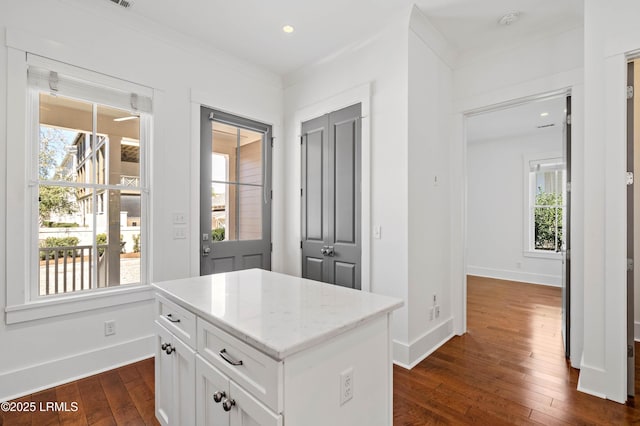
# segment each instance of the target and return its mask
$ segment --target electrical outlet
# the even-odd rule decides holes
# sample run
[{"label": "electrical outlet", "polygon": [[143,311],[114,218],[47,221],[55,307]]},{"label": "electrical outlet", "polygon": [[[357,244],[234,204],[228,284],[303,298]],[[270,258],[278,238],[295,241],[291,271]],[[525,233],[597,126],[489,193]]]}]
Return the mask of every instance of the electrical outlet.
[{"label": "electrical outlet", "polygon": [[116,332],[115,320],[108,320],[110,321],[105,321],[104,326],[104,332],[105,336],[114,335]]},{"label": "electrical outlet", "polygon": [[435,317],[438,318],[440,314],[440,309],[439,305],[437,305],[434,307],[435,313]]},{"label": "electrical outlet", "polygon": [[340,405],[344,404],[353,398],[354,389],[353,374],[353,368],[349,368],[340,374]]}]

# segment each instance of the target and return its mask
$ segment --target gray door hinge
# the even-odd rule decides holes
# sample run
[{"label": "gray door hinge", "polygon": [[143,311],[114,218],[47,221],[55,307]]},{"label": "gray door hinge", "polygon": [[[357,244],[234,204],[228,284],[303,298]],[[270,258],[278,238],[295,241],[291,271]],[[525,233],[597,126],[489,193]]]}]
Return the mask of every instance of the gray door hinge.
[{"label": "gray door hinge", "polygon": [[272,201],[273,197],[273,190],[271,190],[270,193],[270,198]]},{"label": "gray door hinge", "polygon": [[627,348],[627,357],[630,358],[634,357],[634,349],[633,345],[628,345]]},{"label": "gray door hinge", "polygon": [[626,172],[626,184],[627,186],[635,184],[634,183],[634,172],[630,171]]},{"label": "gray door hinge", "polygon": [[303,136],[300,136],[300,143],[302,146],[303,142]]},{"label": "gray door hinge", "polygon": [[631,258],[627,258],[627,271],[630,272],[634,270],[634,260]]},{"label": "gray door hinge", "polygon": [[567,182],[566,185],[566,192],[571,192],[571,182]]},{"label": "gray door hinge", "polygon": [[271,148],[275,147],[274,146],[274,141],[275,137],[272,137],[271,140]]},{"label": "gray door hinge", "polygon": [[270,243],[270,251],[273,252],[273,243]]},{"label": "gray door hinge", "polygon": [[568,125],[572,125],[571,124],[572,119],[571,114],[567,114],[566,120]]},{"label": "gray door hinge", "polygon": [[303,190],[301,187],[300,191],[300,195],[302,198],[303,194]]},{"label": "gray door hinge", "polygon": [[303,247],[303,243],[304,242],[300,241],[300,249],[304,248]]},{"label": "gray door hinge", "polygon": [[570,254],[570,252],[571,254],[570,249],[566,249],[565,252],[565,259],[567,260],[571,260]]},{"label": "gray door hinge", "polygon": [[627,99],[633,99],[634,95],[634,86],[630,86],[632,85],[628,86],[627,85],[626,92]]}]

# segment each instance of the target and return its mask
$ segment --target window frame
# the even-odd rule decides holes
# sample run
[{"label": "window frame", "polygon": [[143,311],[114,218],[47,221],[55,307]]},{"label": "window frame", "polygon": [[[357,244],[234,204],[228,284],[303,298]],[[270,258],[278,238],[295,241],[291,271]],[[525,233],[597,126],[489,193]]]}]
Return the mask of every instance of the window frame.
[{"label": "window frame", "polygon": [[[549,259],[561,259],[562,255],[561,251],[542,250],[535,248],[535,211],[536,187],[530,167],[531,162],[550,163],[564,163],[563,155],[559,152],[550,152],[548,153],[541,153],[528,156],[523,156],[523,190],[524,208],[523,229],[524,233],[523,242],[523,255],[526,257]],[[566,196],[565,192],[566,186],[566,167],[562,169],[563,173],[563,181],[562,185],[563,193],[563,213],[566,206]]]},{"label": "window frame", "polygon": [[[5,320],[7,324],[17,323],[153,299],[153,292],[150,283],[150,267],[152,255],[150,238],[151,202],[149,158],[152,138],[152,117],[151,112],[141,119],[140,175],[141,213],[145,219],[141,225],[141,242],[147,253],[141,256],[141,279],[139,284],[129,284],[121,286],[43,296],[38,295],[38,235],[38,188],[37,171],[39,147],[39,116],[31,98],[34,91],[28,83],[27,70],[29,66],[45,67],[111,90],[125,90],[153,98],[153,89],[29,53],[18,48],[7,46],[7,104],[13,106],[7,110],[7,178],[12,184],[7,186],[7,255]],[[95,99],[88,101],[105,105],[109,104]]]}]

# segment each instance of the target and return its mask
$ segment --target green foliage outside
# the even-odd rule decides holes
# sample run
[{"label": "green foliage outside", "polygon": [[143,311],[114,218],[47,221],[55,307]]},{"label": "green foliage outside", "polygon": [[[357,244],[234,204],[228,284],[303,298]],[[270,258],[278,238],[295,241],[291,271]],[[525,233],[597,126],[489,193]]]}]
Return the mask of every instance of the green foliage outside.
[{"label": "green foliage outside", "polygon": [[[60,181],[72,181],[71,176],[65,176],[56,168],[65,152],[66,143],[64,135],[61,130],[48,127],[40,127],[40,134],[39,167],[38,171],[40,180],[47,180],[54,179]],[[77,209],[75,194],[74,189],[69,187],[41,185],[39,189],[39,216],[41,223],[50,220],[51,214],[67,215],[75,213]]]},{"label": "green foliage outside", "polygon": [[47,221],[43,221],[42,224],[43,227],[56,228],[70,228],[79,227],[79,223],[59,222]]},{"label": "green foliage outside", "polygon": [[[107,243],[108,238],[106,233],[101,233],[96,235],[96,244],[99,245],[106,245]],[[98,248],[98,252],[100,256],[104,253],[105,249],[103,246],[102,248]]]},{"label": "green foliage outside", "polygon": [[222,228],[216,228],[211,230],[212,240],[215,241],[223,241],[225,238],[225,229],[221,227]]},{"label": "green foliage outside", "polygon": [[[539,192],[536,196],[534,215],[534,221],[535,227],[534,231],[535,239],[535,249],[539,250],[560,251],[563,240],[563,232],[562,225],[563,211],[562,207],[557,207],[563,205],[562,194],[558,193]],[[556,226],[558,235],[556,241]],[[539,207],[541,206],[551,206],[549,207]]]},{"label": "green foliage outside", "polygon": [[133,246],[133,252],[136,253],[140,253],[140,234],[136,234],[138,235],[133,235],[132,237],[134,245]]},{"label": "green foliage outside", "polygon": [[[43,248],[60,247],[68,247],[77,246],[79,242],[78,237],[47,237],[42,245]],[[56,251],[41,251],[40,256],[40,260],[45,260],[48,253],[49,258],[51,259],[55,258]],[[57,250],[57,256],[60,258],[64,256],[66,251],[66,256],[73,256],[75,250],[71,249],[66,250]]]}]

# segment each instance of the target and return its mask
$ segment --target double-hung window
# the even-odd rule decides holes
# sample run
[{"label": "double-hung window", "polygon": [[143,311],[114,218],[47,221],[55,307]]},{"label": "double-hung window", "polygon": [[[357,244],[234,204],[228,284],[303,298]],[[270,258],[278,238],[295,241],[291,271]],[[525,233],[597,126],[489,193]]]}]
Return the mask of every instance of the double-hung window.
[{"label": "double-hung window", "polygon": [[560,252],[563,242],[563,218],[565,194],[564,189],[566,185],[566,168],[562,158],[558,157],[548,158],[542,158],[530,159],[525,162],[528,177],[527,244],[526,251],[539,254]]},{"label": "double-hung window", "polygon": [[32,205],[31,274],[29,294],[31,300],[99,290],[146,282],[146,250],[148,215],[148,180],[146,154],[149,144],[151,112],[151,98],[132,84],[37,57],[31,57],[28,63],[27,123],[30,135],[31,161],[29,187]]}]

